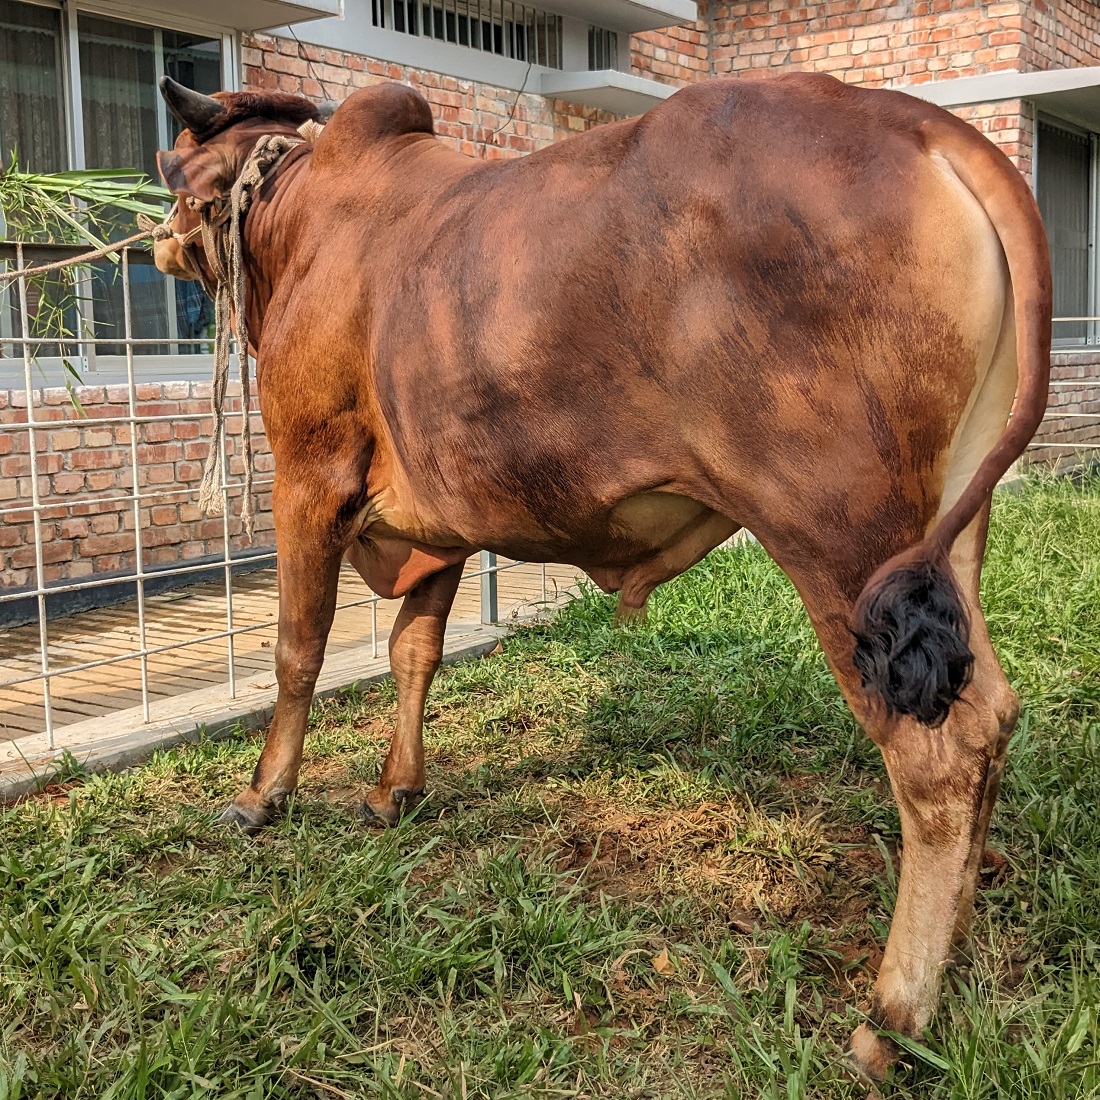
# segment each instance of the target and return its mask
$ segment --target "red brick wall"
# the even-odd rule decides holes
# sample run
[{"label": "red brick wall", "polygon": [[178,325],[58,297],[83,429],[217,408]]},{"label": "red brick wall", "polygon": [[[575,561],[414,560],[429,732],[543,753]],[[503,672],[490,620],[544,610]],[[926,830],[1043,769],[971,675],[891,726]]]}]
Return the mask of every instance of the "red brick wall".
[{"label": "red brick wall", "polygon": [[955,108],[952,113],[973,125],[995,144],[1014,162],[1028,181],[1032,181],[1034,146],[1034,113],[1030,105],[1019,100],[1009,100],[1000,102]]},{"label": "red brick wall", "polygon": [[1055,352],[1052,356],[1051,385],[1047,415],[1034,440],[1035,447],[1026,456],[1032,461],[1049,464],[1063,462],[1072,465],[1080,464],[1082,452],[1076,446],[1082,444],[1096,446],[1100,441],[1100,356],[1078,352]]},{"label": "red brick wall", "polygon": [[827,72],[847,82],[873,85],[887,82],[909,84],[1018,68],[1022,52],[1023,4],[1011,2],[989,4],[973,0],[928,0],[883,6],[871,0],[828,0],[816,4],[797,0],[744,0],[716,5],[711,24],[711,67],[715,75],[763,76],[780,69]]},{"label": "red brick wall", "polygon": [[[1039,0],[1030,5],[1017,2],[983,3],[978,0],[917,0],[884,8],[868,0],[835,0],[803,5],[794,0],[742,0],[716,6],[711,25],[711,66],[715,73],[757,78],[783,71],[823,71],[847,82],[871,86],[911,86],[934,81],[1023,68],[1028,56],[1037,57],[1038,31],[1033,21],[1044,19],[1047,35],[1071,29],[1064,44],[1044,46],[1052,59],[1061,50],[1081,50],[1080,41],[1096,21],[1097,5],[1075,0],[1059,7],[1086,9],[1073,16]],[[1009,156],[1031,180],[1034,121],[1030,110],[1017,100],[959,108],[954,113],[977,127]],[[1047,60],[1041,67],[1066,61]]]},{"label": "red brick wall", "polygon": [[1094,65],[1100,63],[1100,5],[1089,0],[1034,0],[1026,9],[1025,32],[1024,69],[1045,70],[1052,68]]},{"label": "red brick wall", "polygon": [[849,82],[911,84],[1015,69],[1034,70],[1100,64],[1100,5],[1090,0],[1007,0],[992,3],[975,0],[910,0],[906,3],[883,5],[870,0],[829,0],[811,4],[800,0],[742,0],[714,5],[711,24],[711,67],[714,74],[762,75],[774,68],[793,68],[829,72]]},{"label": "red brick wall", "polygon": [[[34,420],[49,422],[35,433],[44,547],[44,580],[51,583],[133,568],[135,543],[133,503],[127,497],[133,486],[129,424],[107,422],[128,414],[127,386],[83,387],[75,391],[84,413],[75,408],[66,389],[35,390]],[[138,425],[139,494],[144,564],[148,567],[198,558],[223,551],[223,520],[203,517],[196,506],[198,487],[212,432],[212,419],[207,414],[199,419],[158,420]],[[30,469],[29,436],[25,429],[0,430],[0,589],[34,584],[35,558]],[[210,413],[210,383],[166,382],[137,384],[137,417],[177,417]],[[239,385],[231,382],[227,432],[228,474],[232,480],[243,474],[242,459],[236,457],[240,427]],[[256,546],[273,544],[270,485],[259,484],[256,495]],[[0,391],[0,426],[27,422],[26,391]],[[253,417],[256,482],[270,482],[274,464],[257,416]],[[244,547],[239,518],[230,518],[231,547]],[[239,492],[231,491],[231,512],[239,511]]]},{"label": "red brick wall", "polygon": [[245,38],[243,53],[245,87],[301,93],[313,98],[342,100],[354,90],[389,80],[401,81],[419,89],[432,106],[437,132],[467,154],[491,159],[521,155],[616,117],[605,112],[537,95],[517,92],[357,55],[266,35],[250,35]]},{"label": "red brick wall", "polygon": [[695,23],[634,35],[631,40],[631,73],[665,83],[682,86],[706,78],[710,75],[709,52],[709,28],[706,19],[706,4],[702,3],[700,17]]},{"label": "red brick wall", "polygon": [[[829,72],[851,83],[904,85],[1000,70],[1100,63],[1100,4],[1078,0],[984,3],[974,0],[917,0],[885,7],[874,0],[740,0],[700,4],[700,21],[631,38],[631,71],[666,83],[684,84],[716,74],[753,78],[791,69]],[[491,158],[519,156],[612,118],[594,109],[406,67],[265,35],[244,38],[244,86],[298,92],[317,98],[341,99],[353,90],[387,80],[401,80],[419,88],[432,105],[439,133],[469,155]],[[52,423],[40,432],[39,488],[48,507],[43,514],[47,582],[133,567],[133,505],[121,498],[131,487],[129,426],[95,423],[127,412],[124,387],[90,387],[78,392],[88,418],[74,411],[64,390],[47,391],[36,415]],[[222,521],[200,518],[194,503],[211,430],[208,419],[153,422],[139,427],[140,491],[155,495],[142,503],[141,519],[146,565],[165,564],[222,552]],[[0,588],[33,583],[33,530],[28,509],[6,511],[31,497],[26,431],[0,433]],[[990,136],[1030,177],[1034,121],[1018,100],[959,109],[956,113]],[[170,382],[139,386],[139,415],[177,415],[208,410],[209,385]],[[1100,431],[1070,417],[1044,426],[1047,440],[1100,441]],[[26,419],[26,394],[0,392],[0,425]],[[1052,402],[1063,411],[1100,411],[1100,405],[1085,404],[1088,392],[1057,388]],[[258,495],[257,544],[271,544],[270,493],[262,486]],[[272,460],[262,435],[256,438],[258,480],[270,476]],[[1059,364],[1057,378],[1094,376],[1096,365]],[[232,454],[240,418],[230,418],[229,447]],[[242,545],[238,520],[231,520],[232,546]],[[240,475],[240,459],[231,459],[231,474]]]}]

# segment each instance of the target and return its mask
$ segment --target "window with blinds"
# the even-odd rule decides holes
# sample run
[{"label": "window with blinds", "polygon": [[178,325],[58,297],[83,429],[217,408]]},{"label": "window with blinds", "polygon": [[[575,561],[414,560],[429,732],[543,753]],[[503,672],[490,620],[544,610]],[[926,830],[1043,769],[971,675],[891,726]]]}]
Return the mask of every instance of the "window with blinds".
[{"label": "window with blinds", "polygon": [[[1094,217],[1092,194],[1093,136],[1039,121],[1036,166],[1036,196],[1046,228],[1051,254],[1055,317],[1086,317],[1092,314],[1094,278],[1092,256]],[[1055,324],[1054,333],[1056,343],[1085,343],[1095,326],[1085,322]]]}]

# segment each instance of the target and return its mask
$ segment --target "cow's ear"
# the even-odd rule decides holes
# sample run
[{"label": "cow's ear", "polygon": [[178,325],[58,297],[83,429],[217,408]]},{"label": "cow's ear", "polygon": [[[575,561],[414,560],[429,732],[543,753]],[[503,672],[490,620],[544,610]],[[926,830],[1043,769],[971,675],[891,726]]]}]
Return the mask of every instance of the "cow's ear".
[{"label": "cow's ear", "polygon": [[166,187],[178,196],[193,197],[202,202],[209,202],[225,191],[231,184],[229,165],[217,150],[196,145],[182,150],[162,151],[157,153],[158,168]]}]

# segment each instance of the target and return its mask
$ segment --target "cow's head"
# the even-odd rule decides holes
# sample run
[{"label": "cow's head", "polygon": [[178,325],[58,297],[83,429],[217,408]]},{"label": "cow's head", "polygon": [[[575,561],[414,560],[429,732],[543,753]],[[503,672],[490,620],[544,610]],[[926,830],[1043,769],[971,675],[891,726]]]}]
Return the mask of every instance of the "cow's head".
[{"label": "cow's head", "polygon": [[[158,166],[165,185],[178,199],[172,227],[175,233],[184,236],[198,229],[200,220],[196,205],[213,202],[228,193],[257,140],[264,134],[295,134],[298,126],[309,120],[322,121],[326,112],[304,97],[282,93],[220,92],[210,97],[191,90],[164,75],[159,87],[169,109],[184,127],[172,150],[158,153]],[[154,242],[154,258],[158,270],[181,279],[199,279],[204,261],[200,240],[188,246],[175,237]]]}]

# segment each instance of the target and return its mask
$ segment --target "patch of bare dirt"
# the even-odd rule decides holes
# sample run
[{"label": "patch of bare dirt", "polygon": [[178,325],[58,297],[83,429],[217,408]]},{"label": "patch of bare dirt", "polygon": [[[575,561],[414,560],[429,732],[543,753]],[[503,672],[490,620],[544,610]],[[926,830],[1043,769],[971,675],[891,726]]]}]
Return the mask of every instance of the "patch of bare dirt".
[{"label": "patch of bare dirt", "polygon": [[853,837],[838,846],[818,823],[791,816],[772,818],[731,800],[725,803],[704,803],[691,809],[629,810],[589,802],[569,810],[569,826],[556,842],[558,870],[579,872],[590,890],[617,897],[658,900],[672,895],[693,895],[722,912],[733,931],[750,935],[763,912],[780,919],[842,924],[859,919],[867,912],[866,881],[883,870],[878,851],[853,844]]}]

